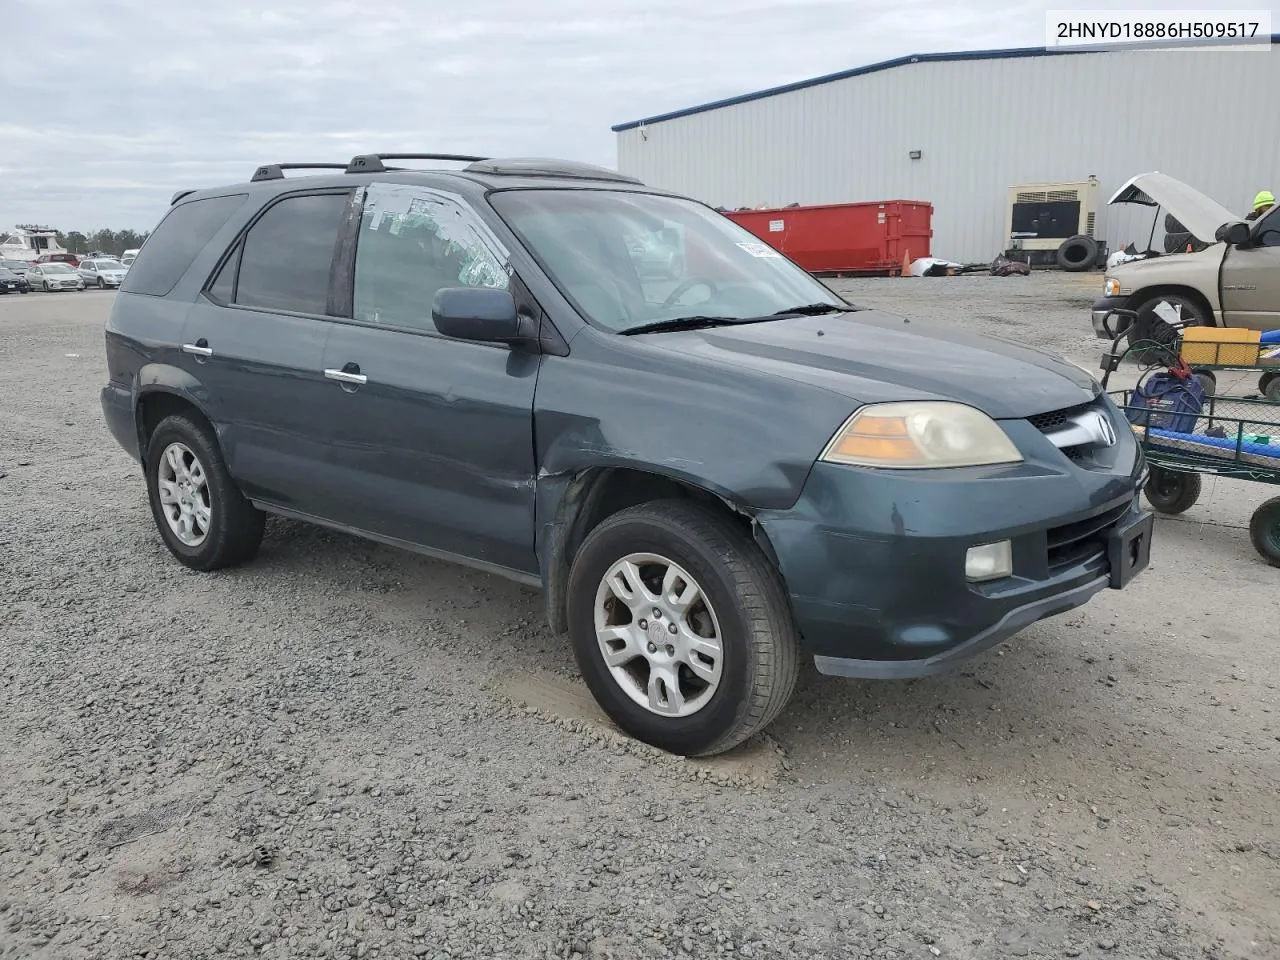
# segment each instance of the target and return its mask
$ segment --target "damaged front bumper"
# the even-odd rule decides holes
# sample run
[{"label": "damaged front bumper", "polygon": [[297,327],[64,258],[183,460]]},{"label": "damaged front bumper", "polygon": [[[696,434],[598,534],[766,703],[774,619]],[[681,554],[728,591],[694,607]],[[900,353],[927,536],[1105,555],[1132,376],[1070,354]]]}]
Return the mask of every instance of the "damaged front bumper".
[{"label": "damaged front bumper", "polygon": [[[932,675],[992,647],[1035,622],[1079,606],[1104,589],[1122,587],[1148,564],[1152,516],[1139,505],[1139,462],[1133,476],[1101,471],[1082,482],[1083,470],[1048,472],[1033,463],[1017,469],[949,471],[953,477],[907,477],[817,464],[793,510],[757,514],[787,585],[798,630],[820,673],[852,677],[890,679]],[[970,582],[965,574],[968,548],[1008,539],[1011,545],[1013,575],[994,581]]]},{"label": "damaged front bumper", "polygon": [[1130,297],[1124,296],[1100,298],[1093,303],[1091,316],[1093,329],[1097,338],[1111,341],[1126,329],[1131,322],[1131,318],[1123,313],[1117,314],[1113,311],[1127,311]]}]

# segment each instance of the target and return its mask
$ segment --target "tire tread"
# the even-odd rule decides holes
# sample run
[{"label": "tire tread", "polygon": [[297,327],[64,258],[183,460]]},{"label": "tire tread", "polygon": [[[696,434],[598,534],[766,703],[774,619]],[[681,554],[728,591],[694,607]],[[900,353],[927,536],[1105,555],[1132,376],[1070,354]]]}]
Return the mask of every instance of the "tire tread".
[{"label": "tire tread", "polygon": [[[227,470],[218,442],[210,427],[189,415],[179,413],[163,418],[149,437],[147,463],[149,496],[153,498],[154,515],[154,458],[160,448],[157,439],[168,433],[175,433],[187,438],[195,438],[204,449],[198,452],[206,470],[222,520],[214,523],[209,539],[196,554],[186,555],[170,549],[180,561],[191,568],[207,572],[237,565],[253,557],[259,549],[265,528],[265,515],[246,500]],[[171,543],[160,516],[155,516],[157,525],[166,543]]]},{"label": "tire tread", "polygon": [[593,537],[619,525],[641,520],[679,536],[698,539],[716,555],[745,611],[755,662],[749,666],[751,695],[740,704],[733,724],[718,738],[689,756],[708,756],[732,749],[772,723],[787,705],[793,693],[799,672],[800,651],[788,599],[780,577],[758,547],[722,516],[702,505],[681,500],[661,500],[630,507],[610,516],[591,532]]}]

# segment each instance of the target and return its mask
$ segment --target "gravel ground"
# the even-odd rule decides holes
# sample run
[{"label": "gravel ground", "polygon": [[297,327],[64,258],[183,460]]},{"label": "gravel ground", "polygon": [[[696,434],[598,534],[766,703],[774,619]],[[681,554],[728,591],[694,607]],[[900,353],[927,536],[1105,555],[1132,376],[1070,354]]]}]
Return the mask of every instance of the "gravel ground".
[{"label": "gravel ground", "polygon": [[[1242,524],[1265,490],[1208,480],[1203,501],[1178,521],[1160,521],[1152,569],[1128,590],[1036,627],[950,677],[911,682],[850,682],[804,673],[794,703],[767,735],[713,762],[681,761],[632,744],[608,729],[577,679],[566,642],[545,631],[535,593],[509,583],[295,523],[271,520],[261,556],[244,568],[207,576],[187,571],[168,556],[152,526],[138,469],[105,433],[97,401],[104,374],[101,330],[113,293],[0,296],[0,957],[33,958],[213,957],[948,957],[1273,958],[1280,955],[1280,726],[1275,614],[1280,574],[1255,557]],[[1088,334],[1087,308],[1099,278],[1048,274],[1025,278],[882,279],[840,283],[857,301],[1039,343],[1093,368],[1100,347]]]}]

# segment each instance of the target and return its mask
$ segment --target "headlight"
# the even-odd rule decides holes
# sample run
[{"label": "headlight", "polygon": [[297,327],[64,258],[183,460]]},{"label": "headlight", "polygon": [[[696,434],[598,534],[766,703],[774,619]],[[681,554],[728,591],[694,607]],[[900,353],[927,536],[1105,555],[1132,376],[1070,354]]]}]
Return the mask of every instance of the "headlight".
[{"label": "headlight", "polygon": [[1121,287],[1120,281],[1114,278],[1108,277],[1104,279],[1104,297],[1111,297],[1119,296]]},{"label": "headlight", "polygon": [[854,413],[830,441],[820,458],[827,462],[868,467],[908,469],[959,467],[1021,462],[1023,457],[999,425],[984,413],[972,407],[957,402],[897,402],[868,405]]}]

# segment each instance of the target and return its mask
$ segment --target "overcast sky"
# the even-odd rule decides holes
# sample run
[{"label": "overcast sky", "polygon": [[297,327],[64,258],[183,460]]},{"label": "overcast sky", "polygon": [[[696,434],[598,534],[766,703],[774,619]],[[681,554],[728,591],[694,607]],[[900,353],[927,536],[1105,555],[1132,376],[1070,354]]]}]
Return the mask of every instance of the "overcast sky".
[{"label": "overcast sky", "polygon": [[[67,5],[0,0],[5,43],[0,46],[0,228],[33,221],[63,229],[152,228],[175,189],[243,181],[260,162],[346,160],[355,153],[424,150],[515,156],[558,156],[611,165],[616,161],[612,124],[911,53],[1044,45],[1046,10],[1097,9],[1103,2],[975,0],[467,0],[454,6],[439,0],[180,0],[105,0]],[[1214,8],[1215,3],[1128,0],[1123,8]],[[1275,8],[1254,0],[1233,7]]]}]

